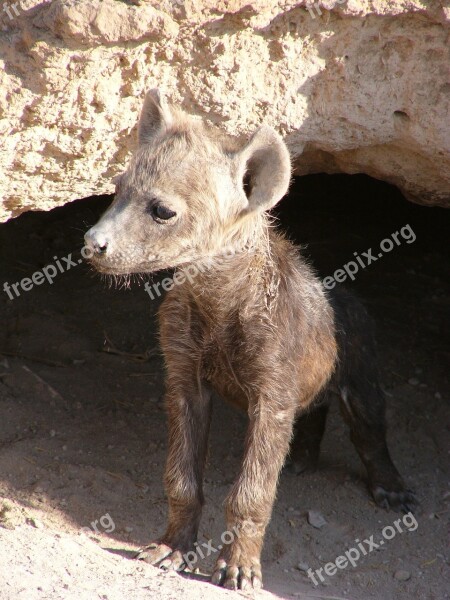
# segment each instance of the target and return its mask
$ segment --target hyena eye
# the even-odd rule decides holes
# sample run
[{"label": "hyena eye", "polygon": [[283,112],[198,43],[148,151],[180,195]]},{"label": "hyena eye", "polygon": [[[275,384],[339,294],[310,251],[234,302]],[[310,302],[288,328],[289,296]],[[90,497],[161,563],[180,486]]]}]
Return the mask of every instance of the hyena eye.
[{"label": "hyena eye", "polygon": [[163,205],[158,203],[152,206],[151,212],[153,217],[156,221],[166,221],[176,216],[176,212],[170,209]]}]

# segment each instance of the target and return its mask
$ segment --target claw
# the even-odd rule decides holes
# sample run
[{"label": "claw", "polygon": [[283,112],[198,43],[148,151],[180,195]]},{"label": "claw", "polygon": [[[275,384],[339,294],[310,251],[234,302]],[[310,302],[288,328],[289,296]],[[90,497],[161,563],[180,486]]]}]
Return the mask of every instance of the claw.
[{"label": "claw", "polygon": [[136,555],[136,559],[144,561],[152,565],[156,566],[160,566],[164,563],[171,562],[172,560],[171,556],[178,558],[178,553],[181,557],[181,553],[173,551],[171,547],[163,543],[151,543],[150,545],[144,548]]},{"label": "claw", "polygon": [[226,563],[223,559],[219,559],[216,564],[216,565],[215,569],[211,578],[212,583],[216,585],[221,586],[222,585],[226,575]]}]

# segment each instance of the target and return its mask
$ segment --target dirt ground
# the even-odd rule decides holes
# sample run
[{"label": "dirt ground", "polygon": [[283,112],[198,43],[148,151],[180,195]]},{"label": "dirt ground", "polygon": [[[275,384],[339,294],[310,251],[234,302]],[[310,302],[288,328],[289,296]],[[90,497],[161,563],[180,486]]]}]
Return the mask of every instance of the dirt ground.
[{"label": "dirt ground", "polygon": [[[158,348],[155,315],[158,306],[137,282],[128,289],[114,289],[79,261],[83,234],[111,199],[93,197],[47,213],[28,213],[0,227],[0,285],[14,283],[71,253],[77,265],[12,300],[0,289],[0,596],[2,600],[162,598],[194,600],[238,597],[236,592],[222,591],[205,582],[214,557],[198,562],[200,573],[190,578],[160,571],[132,558],[136,550],[163,532],[167,508],[162,483],[167,443],[163,404],[163,364]],[[296,476],[283,472],[263,555],[264,597],[339,600],[442,600],[450,597],[446,552],[448,516],[449,415],[446,403],[449,387],[449,348],[445,332],[448,301],[448,249],[449,212],[408,204],[395,189],[366,177],[320,176],[300,178],[279,211],[281,223],[325,276],[336,269],[409,223],[417,238],[412,244],[404,242],[357,274],[350,286],[363,298],[377,325],[382,382],[388,399],[389,444],[395,463],[420,500],[416,531],[403,530],[374,551],[315,586],[304,572],[309,568],[315,571],[356,545],[355,539],[382,539],[381,531],[400,517],[375,506],[366,489],[364,472],[336,406],[330,415],[318,472]],[[212,428],[210,457],[205,482],[206,503],[199,540],[212,540],[216,548],[225,527],[222,502],[238,469],[247,418],[216,398]],[[310,525],[307,511],[318,511],[326,522],[320,529]]]}]

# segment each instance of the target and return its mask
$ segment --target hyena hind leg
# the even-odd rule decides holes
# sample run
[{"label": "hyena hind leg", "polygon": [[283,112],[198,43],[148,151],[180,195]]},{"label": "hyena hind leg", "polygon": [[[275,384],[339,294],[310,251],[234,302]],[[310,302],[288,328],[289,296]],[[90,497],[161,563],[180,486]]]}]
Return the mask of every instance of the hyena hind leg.
[{"label": "hyena hind leg", "polygon": [[418,503],[412,491],[408,489],[394,464],[390,455],[386,440],[386,430],[384,414],[384,399],[382,391],[376,384],[369,393],[368,389],[363,397],[353,388],[345,386],[341,388],[341,410],[346,421],[350,428],[350,434],[351,440],[367,470],[369,489],[376,503],[383,508],[406,512],[413,511]]},{"label": "hyena hind leg", "polygon": [[340,394],[340,405],[343,416],[350,428],[350,437],[359,455],[367,470],[369,489],[376,503],[381,507],[408,512],[416,506],[417,502],[414,495],[405,485],[391,458],[386,441],[385,397],[379,381],[373,322],[360,302],[344,290],[337,290],[332,300],[337,325],[336,329],[339,349],[339,359],[335,382]]}]

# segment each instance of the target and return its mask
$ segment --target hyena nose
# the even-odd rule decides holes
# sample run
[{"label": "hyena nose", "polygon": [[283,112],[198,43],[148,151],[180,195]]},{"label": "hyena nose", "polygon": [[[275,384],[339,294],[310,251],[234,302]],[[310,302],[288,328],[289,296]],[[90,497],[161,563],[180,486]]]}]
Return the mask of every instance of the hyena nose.
[{"label": "hyena nose", "polygon": [[93,227],[84,235],[85,243],[86,247],[90,250],[97,255],[102,255],[106,253],[108,246],[108,241],[105,236]]}]

